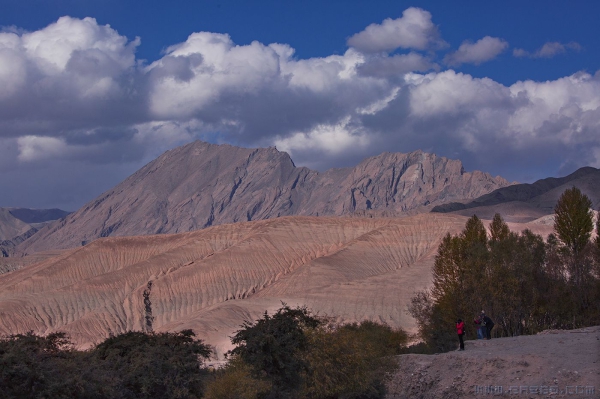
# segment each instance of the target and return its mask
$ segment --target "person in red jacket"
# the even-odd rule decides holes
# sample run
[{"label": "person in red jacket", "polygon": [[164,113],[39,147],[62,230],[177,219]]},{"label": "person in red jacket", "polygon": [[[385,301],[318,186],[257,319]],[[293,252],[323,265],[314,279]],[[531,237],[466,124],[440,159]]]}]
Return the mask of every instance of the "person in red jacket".
[{"label": "person in red jacket", "polygon": [[458,319],[456,325],[457,333],[459,338],[460,346],[459,350],[464,350],[464,343],[463,336],[465,332],[465,327],[464,323],[462,319]]}]

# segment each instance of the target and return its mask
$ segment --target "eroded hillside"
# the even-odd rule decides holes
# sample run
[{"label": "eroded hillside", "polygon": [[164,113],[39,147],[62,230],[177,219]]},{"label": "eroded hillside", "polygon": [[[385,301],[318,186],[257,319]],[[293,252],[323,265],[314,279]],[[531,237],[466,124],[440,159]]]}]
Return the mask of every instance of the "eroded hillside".
[{"label": "eroded hillside", "polygon": [[[412,330],[415,322],[406,314],[406,306],[414,292],[429,286],[431,269],[438,245],[445,234],[459,232],[464,226],[466,217],[440,214],[422,214],[413,217],[389,218],[284,217],[270,220],[217,226],[189,233],[100,239],[83,247],[58,253],[52,257],[0,276],[0,335],[31,331],[42,334],[60,330],[68,332],[76,343],[84,346],[100,340],[110,334],[130,330],[172,331],[191,328],[218,348],[221,353],[230,346],[228,336],[245,320],[258,318],[264,311],[279,308],[282,301],[292,305],[305,305],[322,315],[329,315],[345,321],[373,319]],[[536,227],[544,231],[549,227],[541,224]],[[513,225],[517,230],[527,226]]]}]

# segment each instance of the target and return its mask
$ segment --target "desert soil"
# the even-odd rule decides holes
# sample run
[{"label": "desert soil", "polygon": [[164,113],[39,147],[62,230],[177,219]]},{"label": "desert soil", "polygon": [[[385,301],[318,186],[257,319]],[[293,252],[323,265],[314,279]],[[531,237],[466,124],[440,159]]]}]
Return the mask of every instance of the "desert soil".
[{"label": "desert soil", "polygon": [[549,330],[533,336],[525,336],[487,340],[475,340],[465,341],[465,350],[432,355],[405,355],[399,356],[400,367],[390,380],[387,398],[438,399],[513,397],[521,399],[532,398],[600,398],[600,325],[576,330],[566,331]]}]

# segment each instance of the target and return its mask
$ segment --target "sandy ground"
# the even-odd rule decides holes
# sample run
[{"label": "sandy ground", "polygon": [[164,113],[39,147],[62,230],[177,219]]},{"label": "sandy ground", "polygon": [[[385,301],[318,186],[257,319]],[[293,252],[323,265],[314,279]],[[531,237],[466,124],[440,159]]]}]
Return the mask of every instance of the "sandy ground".
[{"label": "sandy ground", "polygon": [[577,330],[565,331],[551,330],[532,336],[465,341],[465,351],[461,351],[432,355],[399,355],[400,367],[390,382],[387,398],[444,399],[499,397],[532,398],[600,398],[600,326],[596,326]]}]

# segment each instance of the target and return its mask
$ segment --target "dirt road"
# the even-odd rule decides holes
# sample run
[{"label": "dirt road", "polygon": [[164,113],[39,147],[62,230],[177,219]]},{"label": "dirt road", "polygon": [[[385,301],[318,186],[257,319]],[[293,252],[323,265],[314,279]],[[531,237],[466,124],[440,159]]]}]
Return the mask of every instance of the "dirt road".
[{"label": "dirt road", "polygon": [[399,355],[400,366],[389,385],[388,398],[439,399],[511,397],[522,399],[531,398],[560,398],[595,399],[600,398],[600,326],[564,331],[549,330],[533,336],[465,341],[465,350],[434,355]]}]

